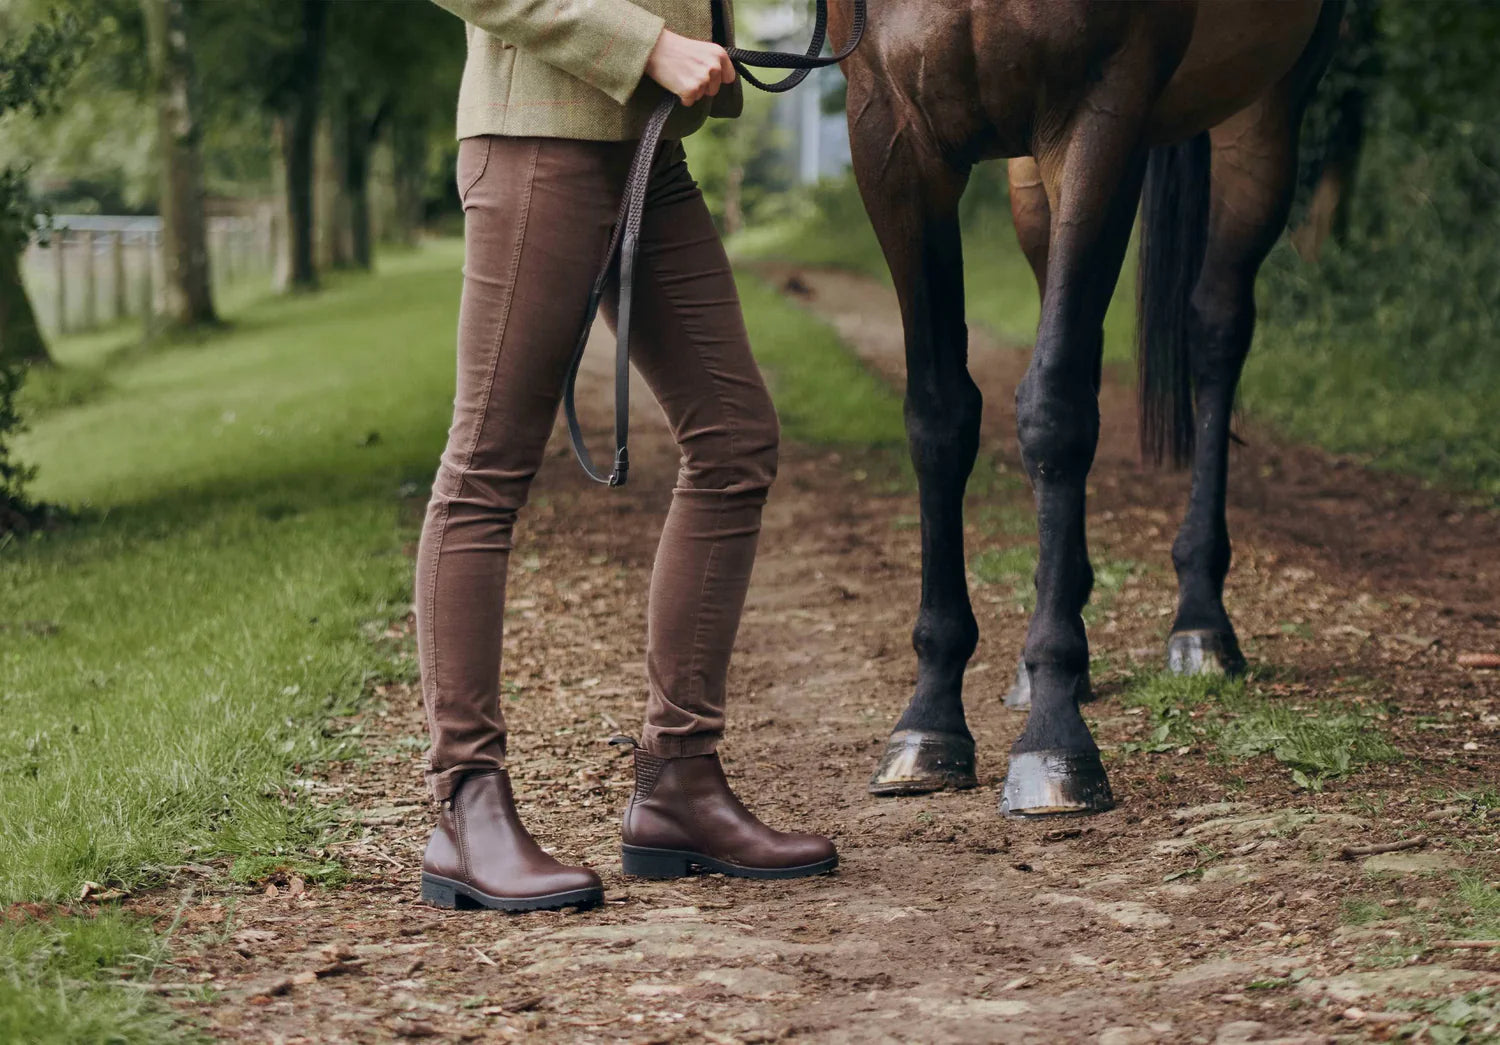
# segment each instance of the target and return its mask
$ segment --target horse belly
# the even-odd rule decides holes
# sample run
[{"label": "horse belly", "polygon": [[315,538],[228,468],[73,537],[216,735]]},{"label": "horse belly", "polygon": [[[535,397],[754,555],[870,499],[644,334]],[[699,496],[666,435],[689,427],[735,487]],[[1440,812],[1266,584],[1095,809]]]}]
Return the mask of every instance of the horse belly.
[{"label": "horse belly", "polygon": [[1181,140],[1217,125],[1262,97],[1291,71],[1309,43],[1324,0],[1200,0],[1188,50],[1153,111],[1147,133],[1152,145]]}]

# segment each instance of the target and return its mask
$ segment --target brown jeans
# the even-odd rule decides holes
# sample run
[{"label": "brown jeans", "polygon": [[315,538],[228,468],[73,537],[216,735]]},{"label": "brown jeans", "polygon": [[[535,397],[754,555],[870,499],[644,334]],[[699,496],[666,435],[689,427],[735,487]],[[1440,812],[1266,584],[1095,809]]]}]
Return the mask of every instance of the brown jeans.
[{"label": "brown jeans", "polygon": [[[498,698],[505,589],[513,529],[552,430],[572,349],[585,314],[589,289],[606,248],[635,144],[479,136],[461,142],[457,176],[466,217],[465,279],[459,326],[457,390],[453,423],[435,482],[418,553],[416,610],[423,692],[431,738],[429,779],[437,799],[447,799],[464,773],[503,765],[506,732]],[[752,355],[727,258],[678,142],[667,142],[653,174],[636,281],[632,360],[657,398],[682,452],[681,467],[655,561],[650,588],[646,661],[649,683],[642,743],[652,753],[675,758],[712,752],[722,732],[726,674],[755,556],[762,508],[777,468],[778,426],[775,411]]]}]

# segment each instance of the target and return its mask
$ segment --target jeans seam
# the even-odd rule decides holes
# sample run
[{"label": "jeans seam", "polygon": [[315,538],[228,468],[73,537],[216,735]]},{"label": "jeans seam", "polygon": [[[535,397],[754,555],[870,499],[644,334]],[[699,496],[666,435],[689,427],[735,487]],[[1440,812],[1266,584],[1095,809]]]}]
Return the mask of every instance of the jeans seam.
[{"label": "jeans seam", "polygon": [[[521,205],[511,260],[511,281],[491,344],[491,367],[474,431],[458,472],[454,497],[461,494],[487,420],[510,314],[519,281],[519,266],[529,225],[529,215],[541,142],[538,138],[532,142],[531,156],[525,179],[525,195]],[[438,649],[435,604],[441,563],[441,555],[450,514],[450,501],[445,501],[441,508],[441,518],[433,551],[433,563],[429,586],[427,623],[432,699],[429,706],[430,730],[436,723],[441,691],[438,669]],[[488,155],[485,168],[489,168]]]}]

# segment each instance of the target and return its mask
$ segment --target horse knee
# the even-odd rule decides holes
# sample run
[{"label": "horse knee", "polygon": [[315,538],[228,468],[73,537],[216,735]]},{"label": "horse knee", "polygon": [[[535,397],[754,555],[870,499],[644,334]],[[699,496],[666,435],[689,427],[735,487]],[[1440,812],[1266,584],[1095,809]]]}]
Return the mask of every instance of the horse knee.
[{"label": "horse knee", "polygon": [[950,472],[967,476],[977,456],[983,405],[982,394],[977,386],[966,373],[961,385],[942,394],[909,390],[905,404],[905,418],[909,447],[914,466],[920,475],[942,475]]},{"label": "horse knee", "polygon": [[1100,424],[1097,396],[1089,379],[1070,375],[1051,374],[1034,366],[1019,385],[1017,391],[1017,431],[1024,465],[1034,482],[1042,480],[1081,483],[1092,466],[1098,440]]}]

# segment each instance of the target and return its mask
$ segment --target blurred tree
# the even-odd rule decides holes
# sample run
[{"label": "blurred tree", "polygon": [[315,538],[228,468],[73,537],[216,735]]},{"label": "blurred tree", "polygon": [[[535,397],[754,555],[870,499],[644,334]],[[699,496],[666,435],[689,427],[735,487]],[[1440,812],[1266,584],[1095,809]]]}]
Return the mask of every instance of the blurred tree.
[{"label": "blurred tree", "polygon": [[298,27],[285,58],[285,78],[278,84],[274,99],[281,114],[278,126],[284,157],[289,250],[288,285],[293,289],[306,290],[317,289],[318,281],[314,256],[314,180],[315,144],[327,34],[329,0],[298,0]]},{"label": "blurred tree", "polygon": [[[27,366],[50,360],[20,273],[19,258],[35,227],[34,210],[25,187],[24,170],[10,167],[0,170],[0,534],[26,525],[34,513],[22,490],[31,472],[13,458],[9,439],[22,427],[15,400]],[[38,116],[48,108],[75,65],[83,37],[77,22],[62,16],[54,16],[21,32],[0,20],[5,35],[0,37],[0,120],[8,114],[26,111]]]},{"label": "blurred tree", "polygon": [[[10,166],[0,169],[0,370],[12,369],[19,364],[50,361],[47,349],[20,273],[20,256],[35,230],[35,208],[27,187],[24,167]],[[82,34],[76,20],[58,15],[17,33],[19,27],[0,24],[6,34],[0,37],[0,120],[9,114],[27,112],[38,117],[51,107],[59,90],[77,63]],[[10,378],[0,381],[0,438],[5,431],[13,388]],[[4,494],[12,477],[5,462],[4,444],[0,442],[0,496]]]},{"label": "blurred tree", "polygon": [[211,288],[207,235],[201,125],[188,23],[183,0],[141,0],[149,42],[151,86],[158,115],[158,153],[161,165],[161,210],[165,247],[165,310],[168,323],[179,328],[218,323]]},{"label": "blurred tree", "polygon": [[435,4],[390,0],[368,0],[358,5],[334,4],[330,14],[328,75],[339,189],[347,216],[349,262],[359,268],[371,268],[373,232],[370,184],[374,148],[382,134],[392,131],[392,146],[402,153],[395,168],[399,179],[405,166],[415,167],[417,202],[406,201],[420,222],[420,194],[425,187],[428,151],[436,113],[449,114],[454,104],[465,51],[460,24]]},{"label": "blurred tree", "polygon": [[1292,230],[1291,241],[1301,257],[1315,262],[1330,235],[1340,242],[1347,241],[1350,205],[1366,135],[1369,104],[1381,78],[1382,59],[1377,0],[1351,0],[1344,13],[1339,43],[1320,88],[1318,100],[1306,117],[1300,177],[1307,202],[1300,223]]}]

